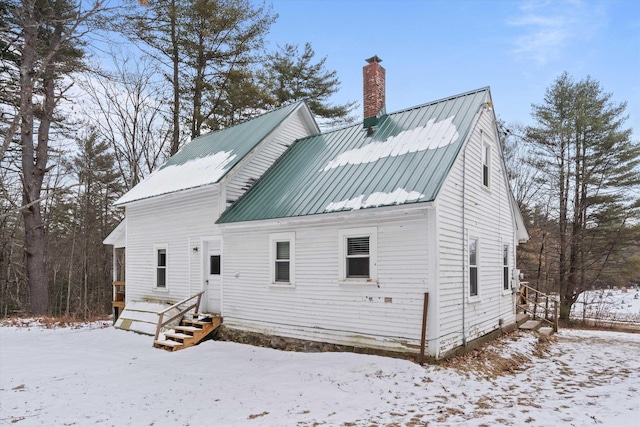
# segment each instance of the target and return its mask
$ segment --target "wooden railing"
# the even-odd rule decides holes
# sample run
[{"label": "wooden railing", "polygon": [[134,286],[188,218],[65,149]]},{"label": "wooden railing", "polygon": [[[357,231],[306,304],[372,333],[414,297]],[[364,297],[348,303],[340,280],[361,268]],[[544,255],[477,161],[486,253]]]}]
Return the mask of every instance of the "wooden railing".
[{"label": "wooden railing", "polygon": [[516,308],[526,314],[530,314],[533,319],[539,319],[550,324],[553,328],[554,332],[558,332],[559,303],[558,298],[553,296],[548,295],[528,286],[528,282],[520,282],[520,289],[517,295]]},{"label": "wooden railing", "polygon": [[[190,309],[195,309],[195,313],[198,313],[202,295],[203,295],[204,291],[200,292],[182,300],[163,310],[158,313],[158,321],[154,341],[158,340],[162,328],[175,319],[183,317]],[[179,313],[164,321],[164,314],[173,309],[175,309],[193,299],[194,299],[195,297],[196,301],[192,303],[181,309]]]}]

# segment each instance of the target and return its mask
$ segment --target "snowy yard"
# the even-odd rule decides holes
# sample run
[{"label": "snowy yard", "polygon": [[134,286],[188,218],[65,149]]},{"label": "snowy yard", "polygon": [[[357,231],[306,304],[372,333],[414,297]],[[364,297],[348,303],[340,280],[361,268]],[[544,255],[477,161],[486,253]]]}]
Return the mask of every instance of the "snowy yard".
[{"label": "snowy yard", "polygon": [[0,327],[0,425],[33,426],[96,425],[131,426],[355,426],[386,425],[475,426],[515,425],[520,426],[638,426],[640,417],[640,334],[594,331],[563,330],[543,346],[532,335],[517,333],[456,360],[455,366],[420,366],[409,361],[346,353],[292,353],[226,342],[206,341],[199,346],[171,354],[151,347],[152,338],[97,324],[80,328]]},{"label": "snowy yard", "polygon": [[629,288],[631,289],[615,289],[593,290],[583,292],[572,307],[571,318],[577,320],[588,319],[621,323],[635,323],[640,325],[640,289]]}]

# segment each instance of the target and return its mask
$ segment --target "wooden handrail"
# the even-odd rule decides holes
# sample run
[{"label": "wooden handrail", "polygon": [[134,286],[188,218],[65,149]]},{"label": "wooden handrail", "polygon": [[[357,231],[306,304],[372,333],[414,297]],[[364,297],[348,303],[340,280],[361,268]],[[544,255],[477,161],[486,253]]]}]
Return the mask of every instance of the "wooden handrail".
[{"label": "wooden handrail", "polygon": [[[526,314],[528,312],[533,315],[533,319],[539,319],[548,323],[553,327],[554,332],[558,332],[558,320],[559,302],[557,298],[546,294],[528,286],[528,282],[521,282],[516,305],[519,308]],[[542,314],[544,315],[538,315],[538,308]],[[552,302],[552,307],[549,307],[549,302]],[[529,293],[533,293],[532,297]]]},{"label": "wooden handrail", "polygon": [[[158,339],[161,329],[169,323],[179,317],[182,317],[187,312],[193,308],[195,308],[195,312],[198,313],[199,307],[204,290],[200,292],[182,300],[163,310],[158,313],[158,322],[154,339],[154,344]],[[176,308],[194,298],[196,298],[195,302],[182,309],[179,313],[173,316],[167,320],[163,320],[165,313],[171,310]]]}]

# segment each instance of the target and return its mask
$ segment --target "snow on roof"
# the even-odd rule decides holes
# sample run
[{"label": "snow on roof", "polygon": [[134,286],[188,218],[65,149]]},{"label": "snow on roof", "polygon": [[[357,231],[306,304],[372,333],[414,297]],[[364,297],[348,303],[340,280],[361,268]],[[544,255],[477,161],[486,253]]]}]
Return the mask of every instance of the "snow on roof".
[{"label": "snow on roof", "polygon": [[331,203],[325,208],[325,212],[328,212],[344,210],[355,210],[363,208],[394,205],[417,201],[426,196],[416,191],[409,192],[402,188],[398,188],[392,192],[376,192],[368,196],[365,201],[365,196],[361,195],[355,198]]},{"label": "snow on roof", "polygon": [[217,182],[233,166],[232,162],[237,156],[230,151],[223,151],[211,155],[190,160],[182,164],[168,165],[154,172],[118,200],[115,204],[124,204],[133,201],[169,193],[185,189],[194,188]]},{"label": "snow on roof", "polygon": [[227,128],[209,133],[194,139],[183,147],[175,154],[159,169],[147,177],[117,201],[116,206],[139,200],[170,193],[216,183],[274,131],[285,120],[298,109],[303,108],[304,102],[297,102]]},{"label": "snow on roof", "polygon": [[350,150],[342,153],[328,163],[324,171],[350,164],[354,165],[373,162],[388,157],[400,156],[411,153],[444,147],[457,141],[459,135],[456,127],[453,123],[454,115],[437,122],[433,119],[429,120],[426,125],[403,131],[395,136],[391,136],[387,140],[368,144],[362,147]]},{"label": "snow on roof", "polygon": [[302,139],[293,144],[283,155],[244,196],[225,211],[217,222],[218,224],[268,219],[307,216],[343,210],[434,201],[473,125],[481,106],[491,98],[488,87],[382,116],[374,133],[358,124]]}]

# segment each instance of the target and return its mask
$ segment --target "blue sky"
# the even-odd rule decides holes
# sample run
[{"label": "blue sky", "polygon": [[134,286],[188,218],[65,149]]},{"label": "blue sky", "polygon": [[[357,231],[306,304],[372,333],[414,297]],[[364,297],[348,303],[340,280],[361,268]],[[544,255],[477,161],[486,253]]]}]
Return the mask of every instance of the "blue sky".
[{"label": "blue sky", "polygon": [[602,1],[513,1],[341,0],[272,0],[273,10],[280,15],[268,38],[273,44],[296,43],[301,46],[310,41],[318,58],[327,56],[327,69],[336,70],[342,83],[340,92],[332,100],[337,103],[355,100],[362,105],[362,69],[366,59],[376,54],[383,60],[387,78],[387,111],[391,112],[486,86],[491,87],[496,114],[508,123],[531,124],[531,103],[542,103],[546,88],[565,70],[578,81],[589,75],[600,82],[605,91],[613,93],[614,101],[627,101],[629,118],[625,125],[633,128],[636,140],[640,134],[640,0]]}]

